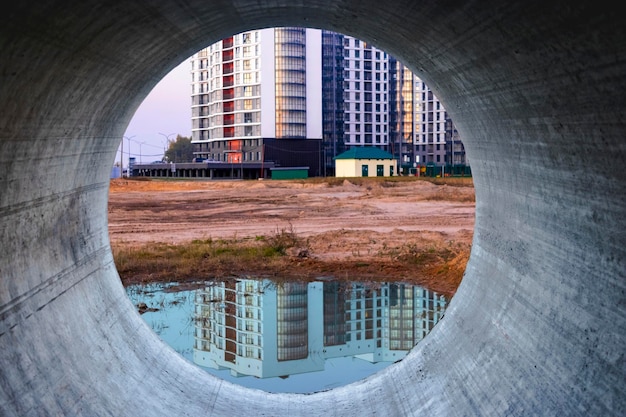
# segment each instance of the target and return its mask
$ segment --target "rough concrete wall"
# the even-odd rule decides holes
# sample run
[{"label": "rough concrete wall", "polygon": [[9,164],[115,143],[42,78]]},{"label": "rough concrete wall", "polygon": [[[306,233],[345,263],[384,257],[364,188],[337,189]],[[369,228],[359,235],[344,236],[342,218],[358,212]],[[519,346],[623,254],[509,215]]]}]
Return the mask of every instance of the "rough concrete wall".
[{"label": "rough concrete wall", "polygon": [[[624,346],[626,341],[626,271],[625,205],[625,34],[621,12],[587,3],[521,2],[512,5],[500,2],[338,1],[147,1],[142,2],[81,0],[0,5],[0,119],[0,248],[0,410],[2,415],[168,416],[177,415],[370,415],[626,415]],[[108,245],[106,213],[108,177],[119,141],[136,107],[159,79],[193,52],[225,36],[250,28],[288,24],[328,28],[370,41],[406,63],[433,88],[455,120],[471,158],[477,196],[475,239],[466,275],[443,320],[403,361],[362,382],[314,395],[268,394],[235,386],[205,374],[164,346],[133,310],[118,279]]]}]

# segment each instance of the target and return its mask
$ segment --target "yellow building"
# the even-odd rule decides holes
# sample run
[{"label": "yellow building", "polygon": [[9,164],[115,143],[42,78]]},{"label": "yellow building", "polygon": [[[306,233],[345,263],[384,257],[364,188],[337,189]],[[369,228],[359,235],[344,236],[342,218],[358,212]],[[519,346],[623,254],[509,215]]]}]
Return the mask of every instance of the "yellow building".
[{"label": "yellow building", "polygon": [[335,157],[335,177],[384,177],[393,176],[396,171],[396,161],[391,154],[376,147],[355,147]]}]

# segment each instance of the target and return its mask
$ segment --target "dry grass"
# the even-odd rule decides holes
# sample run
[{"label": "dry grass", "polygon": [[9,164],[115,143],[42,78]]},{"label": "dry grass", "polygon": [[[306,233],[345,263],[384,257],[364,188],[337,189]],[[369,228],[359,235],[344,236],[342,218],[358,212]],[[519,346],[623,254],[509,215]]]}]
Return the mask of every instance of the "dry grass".
[{"label": "dry grass", "polygon": [[182,244],[168,244],[156,242],[140,246],[114,245],[113,251],[116,264],[124,285],[151,282],[184,282],[241,277],[271,278],[277,280],[314,280],[324,276],[341,280],[394,281],[410,282],[449,296],[453,295],[461,280],[469,254],[469,245],[451,242],[443,246],[433,241],[422,246],[414,243],[405,243],[395,247],[384,247],[375,253],[353,253],[350,258],[323,259],[314,255],[308,241],[301,238],[291,229],[281,229],[270,235],[253,238],[213,239],[196,240]]},{"label": "dry grass", "polygon": [[198,279],[221,277],[235,274],[252,269],[266,270],[277,267],[277,258],[286,256],[291,249],[297,248],[299,252],[306,253],[307,249],[303,246],[303,242],[292,229],[281,229],[269,236],[258,236],[254,239],[247,238],[239,239],[197,239],[185,244],[169,244],[157,242],[139,246],[113,245],[113,253],[117,268],[124,283],[128,283],[152,281]]}]

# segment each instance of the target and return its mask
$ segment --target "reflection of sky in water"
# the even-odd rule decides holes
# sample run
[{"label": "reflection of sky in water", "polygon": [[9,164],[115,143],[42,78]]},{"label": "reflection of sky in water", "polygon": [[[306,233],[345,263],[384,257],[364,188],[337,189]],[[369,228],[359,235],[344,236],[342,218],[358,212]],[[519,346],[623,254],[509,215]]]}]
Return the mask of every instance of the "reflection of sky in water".
[{"label": "reflection of sky in water", "polygon": [[217,370],[210,368],[200,367],[210,373],[223,379],[246,387],[259,389],[270,392],[308,393],[336,388],[365,378],[390,365],[390,362],[381,362],[374,364],[352,357],[326,359],[324,371],[297,374],[291,375],[285,379],[275,377],[271,378],[241,377],[235,377],[231,375],[229,370]]},{"label": "reflection of sky in water", "polygon": [[[151,328],[158,334],[160,338],[186,359],[197,366],[193,359],[195,329],[194,320],[196,313],[196,290],[165,292],[163,284],[151,284],[144,286],[132,286],[127,288],[127,292],[133,304],[145,303],[148,308],[159,309],[145,312],[142,317]],[[320,371],[290,374],[287,378],[272,377],[262,378],[247,376],[234,377],[228,369],[221,370],[200,366],[205,371],[225,380],[247,387],[273,392],[307,393],[335,388],[363,379],[392,364],[394,361],[382,361],[374,363],[351,356],[327,358],[324,363],[324,369]],[[435,294],[439,301],[437,318],[442,315],[445,304],[442,297]],[[400,359],[404,356],[402,352]]]}]

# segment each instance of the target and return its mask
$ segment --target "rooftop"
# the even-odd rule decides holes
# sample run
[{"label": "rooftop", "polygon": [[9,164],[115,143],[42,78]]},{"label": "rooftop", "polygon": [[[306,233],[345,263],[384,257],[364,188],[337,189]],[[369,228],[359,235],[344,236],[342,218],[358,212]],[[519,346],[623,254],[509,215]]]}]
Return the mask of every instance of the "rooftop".
[{"label": "rooftop", "polygon": [[349,150],[338,155],[334,158],[335,160],[342,159],[394,159],[391,154],[376,147],[370,146],[366,147],[355,147]]}]

